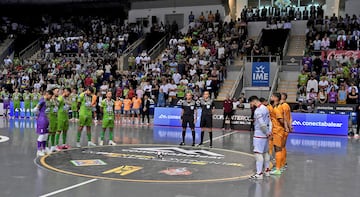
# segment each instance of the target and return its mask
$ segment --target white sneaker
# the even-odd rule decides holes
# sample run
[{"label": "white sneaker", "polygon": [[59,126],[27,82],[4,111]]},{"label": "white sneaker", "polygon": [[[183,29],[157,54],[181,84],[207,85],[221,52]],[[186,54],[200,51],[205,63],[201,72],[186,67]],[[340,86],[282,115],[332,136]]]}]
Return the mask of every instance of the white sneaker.
[{"label": "white sneaker", "polygon": [[103,146],[104,143],[102,139],[101,141],[100,139],[99,146]]},{"label": "white sneaker", "polygon": [[359,134],[355,134],[354,137],[355,139],[359,139]]},{"label": "white sneaker", "polygon": [[51,146],[50,151],[52,152],[56,152],[56,146]]},{"label": "white sneaker", "polygon": [[37,156],[40,157],[45,156],[45,151],[43,150],[38,150],[37,152]]},{"label": "white sneaker", "polygon": [[76,147],[78,148],[82,147],[81,146],[80,142],[76,142]]},{"label": "white sneaker", "polygon": [[109,145],[113,146],[117,145],[114,141],[110,140],[109,141]]},{"label": "white sneaker", "polygon": [[88,141],[88,146],[96,146],[96,144],[90,141]]},{"label": "white sneaker", "polygon": [[45,151],[46,155],[50,155],[52,153],[51,148],[50,150],[47,146],[45,149]]},{"label": "white sneaker", "polygon": [[255,174],[249,177],[249,179],[254,179],[259,180],[263,179],[263,173],[257,174],[256,172]]},{"label": "white sneaker", "polygon": [[266,169],[268,170],[265,170],[264,175],[267,177],[271,176],[270,175],[270,169]]}]

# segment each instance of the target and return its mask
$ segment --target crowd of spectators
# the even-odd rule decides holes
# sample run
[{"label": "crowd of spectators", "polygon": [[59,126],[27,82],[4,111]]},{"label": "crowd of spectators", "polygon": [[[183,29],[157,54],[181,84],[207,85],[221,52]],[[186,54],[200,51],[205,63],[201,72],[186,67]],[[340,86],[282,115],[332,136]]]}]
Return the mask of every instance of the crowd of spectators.
[{"label": "crowd of spectators", "polygon": [[98,96],[102,97],[107,90],[112,90],[114,97],[127,98],[149,96],[160,106],[175,105],[179,99],[182,99],[187,91],[192,91],[197,99],[205,89],[212,93],[212,97],[216,98],[222,81],[226,76],[226,67],[228,60],[237,56],[247,36],[246,25],[240,21],[227,23],[216,19],[215,14],[213,19],[194,19],[185,35],[176,31],[172,36],[165,51],[157,59],[151,59],[145,50],[137,54],[130,55],[129,60],[130,69],[122,71],[118,70],[117,54],[127,46],[127,33],[141,33],[141,28],[134,26],[121,26],[111,21],[96,17],[84,18],[85,22],[72,18],[63,20],[59,23],[52,22],[42,27],[42,31],[47,37],[43,45],[43,52],[37,60],[21,60],[9,57],[5,58],[0,69],[0,85],[12,93],[16,88],[21,92],[34,90],[43,91],[57,86],[62,88],[69,87],[81,92],[83,88],[91,86],[96,88]]}]

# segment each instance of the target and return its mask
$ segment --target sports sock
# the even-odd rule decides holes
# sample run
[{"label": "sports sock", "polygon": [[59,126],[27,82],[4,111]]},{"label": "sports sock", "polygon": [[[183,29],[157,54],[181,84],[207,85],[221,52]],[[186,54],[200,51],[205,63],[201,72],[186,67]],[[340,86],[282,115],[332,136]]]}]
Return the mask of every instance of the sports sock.
[{"label": "sports sock", "polygon": [[185,142],[186,130],[183,130],[182,133],[182,142],[186,143]]},{"label": "sports sock", "polygon": [[113,131],[110,131],[109,134],[109,140],[113,140]]},{"label": "sports sock", "polygon": [[285,166],[287,162],[287,152],[286,147],[283,147],[283,152],[284,150],[283,157],[283,166]]},{"label": "sports sock", "polygon": [[55,146],[55,135],[53,132],[50,136],[51,146]]},{"label": "sports sock", "polygon": [[201,131],[201,139],[200,144],[202,144],[204,139],[204,131]]},{"label": "sports sock", "polygon": [[37,142],[37,150],[41,150],[42,142],[38,141]]},{"label": "sports sock", "polygon": [[100,139],[101,137],[102,142],[104,140],[105,132],[106,131],[102,131],[101,134]]},{"label": "sports sock", "polygon": [[59,145],[59,143],[60,133],[56,133],[55,138],[55,144],[58,145]]},{"label": "sports sock", "polygon": [[80,142],[81,136],[81,132],[77,132],[77,142]]},{"label": "sports sock", "polygon": [[88,142],[89,141],[91,141],[91,133],[87,133]]},{"label": "sports sock", "polygon": [[42,141],[41,146],[44,151],[46,147],[46,141]]},{"label": "sports sock", "polygon": [[195,143],[195,130],[192,130],[192,134],[193,144]]},{"label": "sports sock", "polygon": [[255,154],[256,162],[256,172],[257,174],[261,174],[262,173],[264,160],[263,155],[259,153],[257,153]]},{"label": "sports sock", "polygon": [[277,170],[280,170],[281,166],[282,158],[282,151],[277,151],[279,152],[275,152],[276,167]]},{"label": "sports sock", "polygon": [[67,132],[63,132],[62,135],[63,144],[66,144],[67,138]]},{"label": "sports sock", "polygon": [[213,140],[213,133],[211,132],[209,132],[210,144],[210,146],[212,146]]}]

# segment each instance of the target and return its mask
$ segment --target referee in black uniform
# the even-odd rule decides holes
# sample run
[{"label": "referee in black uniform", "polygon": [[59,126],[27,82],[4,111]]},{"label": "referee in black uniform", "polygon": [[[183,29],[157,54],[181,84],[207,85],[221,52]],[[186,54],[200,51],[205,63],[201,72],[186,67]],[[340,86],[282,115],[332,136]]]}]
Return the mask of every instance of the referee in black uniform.
[{"label": "referee in black uniform", "polygon": [[200,104],[202,111],[200,124],[201,130],[201,140],[199,146],[203,145],[204,135],[205,131],[208,131],[210,140],[210,148],[212,148],[212,137],[213,139],[212,130],[212,116],[214,108],[214,106],[213,102],[210,98],[210,94],[209,91],[205,91],[202,98],[200,98]]},{"label": "referee in black uniform", "polygon": [[187,92],[189,93],[186,93],[186,99],[182,104],[182,111],[181,115],[182,125],[183,130],[182,131],[182,141],[180,144],[180,146],[185,145],[185,142],[186,130],[188,123],[192,132],[192,136],[193,140],[192,146],[195,146],[195,126],[197,115],[196,102],[191,98],[193,97],[191,92]]}]

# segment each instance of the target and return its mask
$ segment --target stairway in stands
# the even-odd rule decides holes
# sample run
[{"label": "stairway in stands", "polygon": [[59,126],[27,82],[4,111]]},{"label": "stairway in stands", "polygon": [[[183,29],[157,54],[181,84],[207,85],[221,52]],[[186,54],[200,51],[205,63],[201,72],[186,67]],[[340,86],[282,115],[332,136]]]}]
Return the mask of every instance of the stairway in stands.
[{"label": "stairway in stands", "polygon": [[306,43],[305,43],[306,38],[305,35],[294,35],[290,37],[290,40],[288,48],[287,56],[303,56],[305,48]]},{"label": "stairway in stands", "polygon": [[290,103],[292,103],[296,102],[297,94],[297,86],[298,82],[297,80],[300,73],[299,71],[287,71],[285,72],[281,72],[279,73],[280,83],[279,82],[277,91],[280,92],[284,92],[288,94],[288,100],[286,100]]},{"label": "stairway in stands", "polygon": [[233,88],[236,88],[238,84],[236,84],[241,73],[240,74],[241,69],[244,64],[243,60],[239,59],[241,58],[236,58],[232,64],[226,69],[228,69],[227,73],[227,77],[224,81],[220,88],[219,94],[217,98],[217,100],[225,100],[227,95],[232,93]]}]

